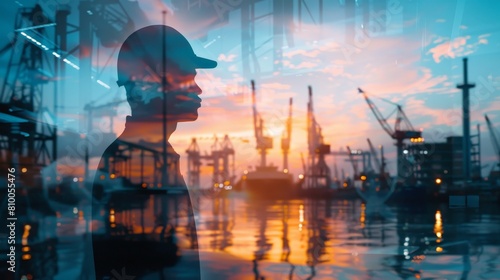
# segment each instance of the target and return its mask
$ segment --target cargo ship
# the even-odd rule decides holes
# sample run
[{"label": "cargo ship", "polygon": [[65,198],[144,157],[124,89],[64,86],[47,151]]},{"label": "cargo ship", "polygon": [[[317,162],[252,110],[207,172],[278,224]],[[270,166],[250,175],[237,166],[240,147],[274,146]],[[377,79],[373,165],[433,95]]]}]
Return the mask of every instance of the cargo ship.
[{"label": "cargo ship", "polygon": [[286,171],[278,171],[277,166],[257,166],[254,171],[244,172],[242,179],[242,187],[244,191],[246,191],[251,198],[274,199],[279,199],[290,198],[297,193],[297,189],[293,181],[293,175]]}]

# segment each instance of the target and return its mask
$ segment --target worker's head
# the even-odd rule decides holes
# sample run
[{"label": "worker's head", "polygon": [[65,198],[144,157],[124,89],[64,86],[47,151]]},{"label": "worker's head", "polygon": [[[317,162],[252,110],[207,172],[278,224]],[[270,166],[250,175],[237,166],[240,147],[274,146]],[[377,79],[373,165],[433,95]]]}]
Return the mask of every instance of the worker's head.
[{"label": "worker's head", "polygon": [[167,120],[172,121],[192,121],[197,119],[198,115],[197,110],[201,105],[201,100],[198,95],[202,92],[195,81],[196,69],[201,68],[214,68],[218,64],[214,61],[196,56],[191,46],[185,37],[172,27],[161,25],[153,25],[137,30],[126,39],[121,48],[118,57],[118,78],[117,85],[126,87],[127,99],[131,107],[133,116],[152,117],[150,118],[161,117],[163,110],[163,97],[167,98]]}]

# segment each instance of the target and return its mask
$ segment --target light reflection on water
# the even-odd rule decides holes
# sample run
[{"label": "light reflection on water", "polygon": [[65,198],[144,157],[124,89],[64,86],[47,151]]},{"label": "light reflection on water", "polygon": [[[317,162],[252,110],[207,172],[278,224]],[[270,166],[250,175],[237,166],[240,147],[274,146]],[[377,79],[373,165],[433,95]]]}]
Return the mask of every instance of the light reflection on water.
[{"label": "light reflection on water", "polygon": [[259,201],[250,202],[242,197],[205,199],[200,207],[200,218],[197,224],[200,249],[206,251],[221,251],[254,264],[254,273],[262,277],[289,279],[291,273],[298,279],[333,279],[421,279],[425,278],[454,279],[500,279],[499,259],[500,247],[500,214],[498,206],[488,205],[473,209],[450,209],[444,204],[428,204],[417,206],[387,206],[374,210],[358,200],[350,201],[301,200],[269,202]]},{"label": "light reflection on water", "polygon": [[[227,198],[201,197],[194,205],[198,212],[196,221],[198,232],[198,244],[203,260],[203,272],[210,279],[301,279],[500,279],[500,205],[483,205],[479,208],[449,209],[446,204],[432,204],[373,207],[358,200],[334,200],[250,201],[239,193]],[[22,244],[30,247],[22,254],[31,256],[23,266],[36,276],[41,271],[51,279],[77,279],[83,259],[82,236],[88,223],[85,218],[90,211],[81,205],[75,210],[72,206],[49,221],[54,225],[57,243],[48,230],[44,230],[48,242],[41,244]],[[155,218],[147,216],[140,220],[141,212],[150,213],[157,212],[158,201],[150,200],[144,210],[110,211],[108,219],[111,224],[120,224],[123,220],[141,221],[141,228],[133,228],[134,232],[155,231]],[[170,203],[170,214],[180,242],[187,250],[190,246],[188,220],[177,218],[176,203]],[[26,238],[36,233],[35,228],[25,228],[24,234]]]}]

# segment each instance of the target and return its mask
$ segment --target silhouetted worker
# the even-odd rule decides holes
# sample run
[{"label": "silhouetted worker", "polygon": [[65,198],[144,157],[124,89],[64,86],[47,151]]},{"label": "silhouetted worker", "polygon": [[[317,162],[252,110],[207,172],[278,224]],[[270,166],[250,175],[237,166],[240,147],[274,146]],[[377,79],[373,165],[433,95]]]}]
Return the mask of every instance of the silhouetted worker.
[{"label": "silhouetted worker", "polygon": [[[165,25],[153,25],[138,30],[129,36],[123,44],[118,55],[118,85],[125,88],[128,102],[131,108],[131,116],[127,117],[124,132],[108,148],[103,154],[96,177],[93,192],[94,197],[103,204],[110,204],[117,192],[111,192],[99,180],[111,174],[112,178],[124,176],[115,170],[119,158],[124,156],[119,147],[131,147],[137,151],[149,143],[163,143],[175,131],[178,122],[195,121],[198,117],[198,109],[201,105],[200,95],[202,91],[195,81],[196,68],[215,68],[217,62],[196,56],[186,38],[175,29]],[[149,223],[152,230],[148,229],[148,219],[154,220],[153,217],[141,217],[142,236],[140,230],[129,236],[102,233],[102,229],[112,233],[113,226],[104,226],[112,218],[115,222],[115,213],[105,206],[103,211],[93,211],[93,233],[92,238],[95,274],[97,279],[108,279],[130,277],[137,280],[145,276],[157,275],[157,279],[200,279],[200,267],[198,253],[178,263],[179,251],[174,236],[165,242],[141,237],[149,234],[154,236],[154,221]],[[159,190],[167,188],[187,189],[178,164],[179,156],[168,142],[158,149],[156,144],[150,145],[146,151],[158,151],[156,157],[162,157],[164,146],[167,151],[166,179],[164,176],[163,161],[157,158],[152,166],[140,166],[139,160],[132,161],[132,170],[141,170],[141,177],[154,178],[156,183],[142,181],[135,185],[128,179],[120,182],[130,185],[131,192],[123,191],[113,205],[119,208],[139,204],[142,211],[146,211],[147,200],[153,196],[160,197],[151,190]],[[188,220],[194,225],[193,210],[189,198],[170,196],[162,202],[172,203],[174,199],[186,201]],[[167,266],[174,266],[175,275],[163,275],[161,271]],[[169,209],[170,204],[160,206]],[[126,206],[116,206],[121,202]],[[166,132],[162,131],[166,123]],[[172,227],[171,234],[176,233]],[[164,124],[164,113],[167,119]]]}]

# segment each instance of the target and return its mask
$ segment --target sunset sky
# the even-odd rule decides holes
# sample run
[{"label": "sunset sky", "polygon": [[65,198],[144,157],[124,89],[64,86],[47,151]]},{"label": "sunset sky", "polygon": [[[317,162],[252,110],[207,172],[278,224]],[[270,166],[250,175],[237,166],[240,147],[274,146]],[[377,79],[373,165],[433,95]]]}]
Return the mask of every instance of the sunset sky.
[{"label": "sunset sky", "polygon": [[[288,98],[293,97],[293,129],[290,159],[293,174],[301,174],[300,152],[307,153],[306,123],[307,87],[312,85],[316,118],[322,128],[325,141],[335,150],[344,149],[347,144],[353,148],[368,150],[367,137],[377,146],[384,145],[389,169],[395,172],[395,148],[391,139],[381,128],[357,88],[365,90],[383,113],[389,114],[395,107],[377,98],[383,98],[402,105],[405,112],[416,129],[422,129],[426,142],[443,142],[447,136],[460,136],[462,132],[461,124],[462,96],[455,86],[462,82],[462,57],[469,57],[469,80],[477,85],[471,92],[471,133],[476,134],[476,125],[481,124],[482,165],[489,165],[483,169],[483,175],[487,174],[496,159],[484,118],[486,113],[500,131],[500,70],[498,66],[500,41],[499,2],[463,0],[453,1],[430,1],[390,0],[384,10],[378,10],[378,1],[372,1],[372,12],[368,17],[371,22],[380,22],[380,15],[376,12],[384,11],[385,30],[374,34],[364,34],[363,18],[364,12],[357,7],[354,18],[347,18],[342,1],[324,1],[324,24],[318,24],[318,7],[316,1],[307,1],[312,17],[304,10],[300,27],[295,13],[293,19],[293,46],[287,46],[286,39],[283,51],[283,69],[279,72],[272,72],[273,47],[272,20],[264,18],[256,24],[256,46],[262,45],[257,54],[263,75],[243,76],[241,48],[241,28],[240,9],[230,6],[241,1],[200,1],[210,9],[228,14],[228,22],[205,31],[207,22],[217,22],[220,18],[203,19],[180,17],[171,1],[138,1],[138,5],[147,19],[136,23],[137,28],[151,24],[161,24],[161,11],[168,9],[167,23],[177,29],[189,39],[197,55],[217,60],[219,64],[216,69],[200,70],[196,79],[203,91],[203,101],[197,122],[180,124],[170,142],[182,157],[192,137],[202,137],[199,141],[202,150],[210,150],[213,134],[220,137],[229,134],[235,147],[238,176],[245,169],[258,163],[253,134],[250,87],[250,79],[256,79],[258,110],[264,118],[268,134],[274,137],[274,149],[270,152],[269,161],[281,167],[282,163],[280,140],[288,112]],[[99,79],[110,85],[110,90],[96,84],[87,96],[78,96],[74,84],[67,86],[70,91],[58,101],[67,109],[60,109],[58,122],[62,128],[85,132],[83,106],[92,100],[96,105],[125,98],[125,91],[117,87],[115,69],[117,52],[110,48],[99,47],[99,60],[94,55],[94,67],[103,71]],[[12,11],[1,19],[2,34],[10,35],[18,1],[4,1],[2,9]],[[125,116],[130,112],[127,104],[123,103],[117,108],[118,114],[114,119],[114,131],[119,134],[123,129]],[[260,1],[256,6],[256,14],[263,14],[272,10],[272,1]],[[354,42],[346,42],[346,27],[353,23],[357,31]],[[352,169],[343,159],[337,158],[338,165],[351,175]],[[77,5],[73,3],[70,21],[77,21]],[[78,76],[76,69],[68,69],[68,82]],[[8,52],[0,56],[3,72],[8,59]],[[45,5],[70,1],[40,1]],[[203,169],[205,179],[209,178],[209,167]],[[199,34],[207,31],[206,38]],[[331,156],[326,162],[333,164]],[[394,117],[388,120],[393,126]],[[355,1],[361,7],[363,1]],[[140,16],[130,15],[132,19]]]}]

